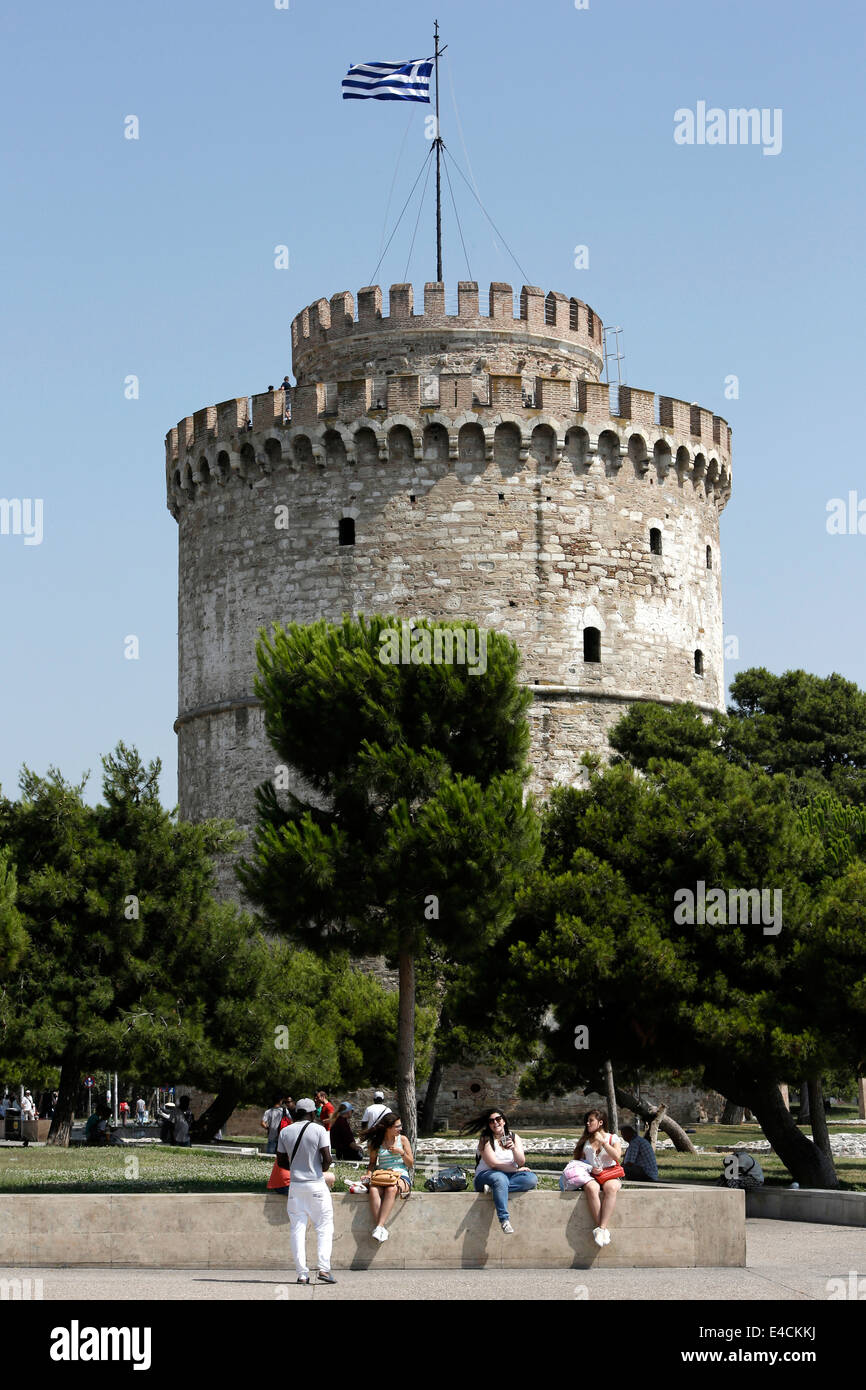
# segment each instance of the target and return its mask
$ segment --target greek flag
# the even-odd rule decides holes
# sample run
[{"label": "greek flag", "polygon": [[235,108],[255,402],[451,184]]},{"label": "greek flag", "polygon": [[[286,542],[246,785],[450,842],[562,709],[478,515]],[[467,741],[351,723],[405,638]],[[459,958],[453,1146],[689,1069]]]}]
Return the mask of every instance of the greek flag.
[{"label": "greek flag", "polygon": [[407,100],[430,104],[429,88],[433,59],[427,60],[411,60],[403,63],[373,62],[352,65],[342,83],[343,99]]}]

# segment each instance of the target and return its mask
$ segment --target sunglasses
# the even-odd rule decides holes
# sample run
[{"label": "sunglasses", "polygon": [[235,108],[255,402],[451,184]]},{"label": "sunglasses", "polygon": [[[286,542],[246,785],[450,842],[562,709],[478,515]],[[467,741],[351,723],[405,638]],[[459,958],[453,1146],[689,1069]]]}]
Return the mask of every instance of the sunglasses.
[{"label": "sunglasses", "polygon": [[490,1116],[490,1123],[504,1122],[504,1117],[500,1116]]}]

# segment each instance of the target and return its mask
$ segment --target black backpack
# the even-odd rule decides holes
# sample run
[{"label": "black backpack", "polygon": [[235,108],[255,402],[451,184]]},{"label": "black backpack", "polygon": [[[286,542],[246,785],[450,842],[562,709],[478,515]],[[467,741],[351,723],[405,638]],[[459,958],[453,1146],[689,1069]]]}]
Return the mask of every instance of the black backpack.
[{"label": "black backpack", "polygon": [[460,1168],[455,1165],[441,1170],[433,1176],[427,1179],[424,1185],[426,1190],[430,1192],[455,1192],[467,1190],[468,1184],[466,1173]]}]

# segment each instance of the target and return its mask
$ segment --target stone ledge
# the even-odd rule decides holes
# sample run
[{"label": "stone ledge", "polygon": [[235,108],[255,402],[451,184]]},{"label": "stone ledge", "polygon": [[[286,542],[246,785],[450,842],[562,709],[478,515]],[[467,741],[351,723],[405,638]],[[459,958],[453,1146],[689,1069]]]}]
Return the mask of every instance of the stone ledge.
[{"label": "stone ledge", "polygon": [[765,1188],[746,1194],[746,1213],[749,1218],[773,1219],[810,1222],[844,1226],[866,1226],[866,1193],[846,1192],[817,1189]]},{"label": "stone ledge", "polygon": [[[580,1193],[536,1192],[513,1196],[509,1204],[515,1235],[501,1234],[491,1196],[471,1193],[415,1194],[393,1212],[389,1240],[381,1246],[372,1240],[367,1198],[345,1194],[335,1196],[334,1269],[396,1269],[654,1267],[743,1267],[745,1263],[745,1206],[742,1191],[683,1186],[677,1190],[622,1189],[611,1224],[612,1244],[600,1249],[593,1244],[587,1202]],[[103,1194],[0,1194],[0,1243],[17,1267],[92,1266],[167,1268],[260,1268],[263,1260],[292,1273],[288,1221],[283,1193],[253,1194]],[[308,1232],[308,1258],[315,1258],[315,1240]]]}]

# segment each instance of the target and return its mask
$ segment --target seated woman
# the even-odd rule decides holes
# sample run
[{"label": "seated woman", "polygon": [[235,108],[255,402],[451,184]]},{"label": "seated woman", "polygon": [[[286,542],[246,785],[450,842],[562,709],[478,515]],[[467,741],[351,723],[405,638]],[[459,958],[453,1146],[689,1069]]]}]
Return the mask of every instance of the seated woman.
[{"label": "seated woman", "polygon": [[537,1176],[526,1168],[524,1149],[519,1135],[511,1132],[506,1118],[499,1107],[492,1107],[462,1127],[462,1134],[481,1129],[476,1153],[475,1191],[480,1192],[490,1189],[503,1234],[513,1234],[514,1230],[509,1218],[508,1198],[511,1193],[528,1191],[537,1187]]},{"label": "seated woman", "polygon": [[330,1128],[331,1147],[334,1157],[339,1160],[365,1160],[365,1154],[355,1140],[351,1125],[351,1118],[353,1111],[353,1107],[350,1103],[344,1102],[339,1105],[335,1116],[331,1123]]},{"label": "seated woman", "polygon": [[402,1123],[401,1118],[389,1111],[380,1118],[369,1130],[361,1133],[368,1143],[369,1166],[365,1177],[370,1180],[369,1201],[374,1224],[371,1236],[381,1242],[389,1238],[386,1223],[398,1196],[408,1199],[412,1186],[411,1171],[414,1167],[414,1158],[408,1139],[401,1133]]},{"label": "seated woman", "polygon": [[[585,1115],[583,1132],[575,1147],[573,1157],[590,1165],[593,1175],[583,1186],[594,1223],[593,1238],[599,1247],[610,1243],[610,1232],[607,1227],[615,1206],[617,1193],[620,1188],[622,1143],[617,1136],[607,1131],[607,1117],[601,1110],[591,1110]],[[619,1167],[619,1174],[605,1178],[605,1173]]]}]

